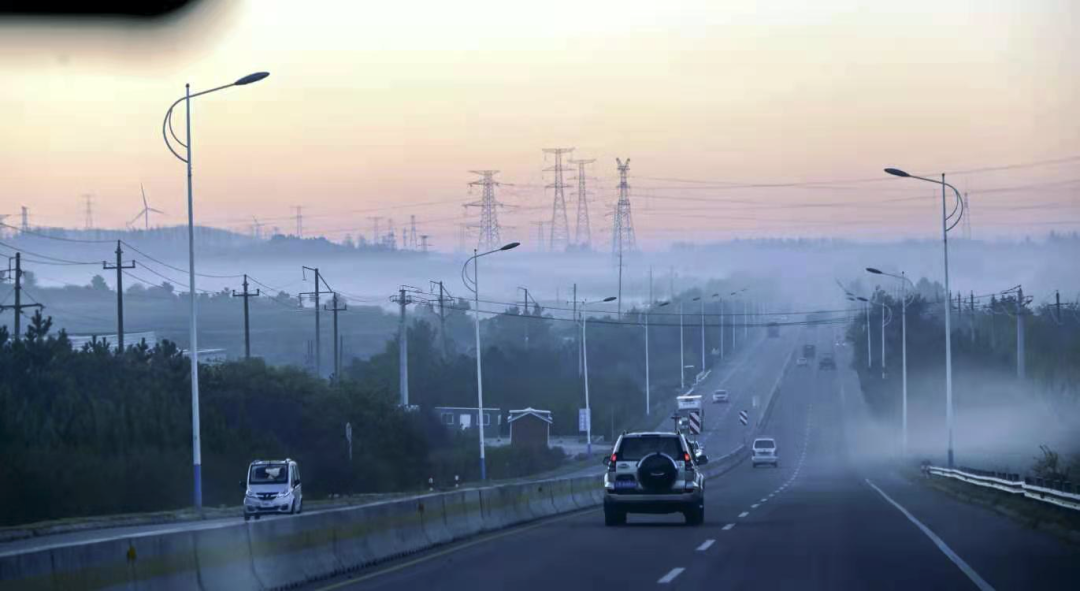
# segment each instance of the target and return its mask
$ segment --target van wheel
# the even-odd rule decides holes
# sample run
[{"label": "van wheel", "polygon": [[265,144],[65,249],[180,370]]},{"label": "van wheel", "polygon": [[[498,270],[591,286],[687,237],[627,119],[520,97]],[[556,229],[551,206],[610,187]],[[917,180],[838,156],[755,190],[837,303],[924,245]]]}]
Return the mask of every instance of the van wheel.
[{"label": "van wheel", "polygon": [[297,508],[297,504],[295,499],[294,499],[291,504],[289,509],[289,513],[290,515],[298,513]]},{"label": "van wheel", "polygon": [[301,514],[303,509],[302,498],[297,502],[296,514]]},{"label": "van wheel", "polygon": [[618,526],[626,524],[626,513],[617,509],[604,506],[605,526]]}]

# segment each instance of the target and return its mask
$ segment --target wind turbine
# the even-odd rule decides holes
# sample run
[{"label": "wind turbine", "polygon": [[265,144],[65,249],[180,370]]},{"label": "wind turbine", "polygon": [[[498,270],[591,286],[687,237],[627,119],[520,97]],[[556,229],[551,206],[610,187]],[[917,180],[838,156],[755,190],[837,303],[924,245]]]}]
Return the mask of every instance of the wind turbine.
[{"label": "wind turbine", "polygon": [[129,222],[129,226],[141,217],[144,218],[144,227],[147,232],[149,229],[149,218],[151,212],[165,215],[164,211],[149,207],[143,186],[141,183],[140,188],[144,207],[142,211]]}]

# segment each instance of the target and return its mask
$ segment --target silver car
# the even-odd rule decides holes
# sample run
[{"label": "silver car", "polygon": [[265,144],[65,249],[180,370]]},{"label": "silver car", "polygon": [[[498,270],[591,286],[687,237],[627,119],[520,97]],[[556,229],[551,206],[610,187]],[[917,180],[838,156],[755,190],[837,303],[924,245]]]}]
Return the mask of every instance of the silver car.
[{"label": "silver car", "polygon": [[245,522],[253,517],[257,519],[264,514],[288,514],[301,513],[303,506],[303,501],[300,474],[298,464],[289,458],[284,460],[258,460],[250,463],[246,480],[239,483],[245,488],[244,507],[244,516]]},{"label": "silver car", "polygon": [[776,443],[773,438],[758,438],[754,440],[752,447],[752,467],[756,468],[760,464],[770,464],[774,467],[778,467],[778,456]]},{"label": "silver car", "polygon": [[682,512],[688,525],[701,525],[704,520],[704,477],[697,467],[709,460],[703,453],[695,455],[695,450],[682,434],[666,432],[625,433],[619,437],[610,456],[604,459],[608,469],[604,477],[605,496],[604,501],[605,524],[609,526],[626,524],[627,513],[665,514]]}]

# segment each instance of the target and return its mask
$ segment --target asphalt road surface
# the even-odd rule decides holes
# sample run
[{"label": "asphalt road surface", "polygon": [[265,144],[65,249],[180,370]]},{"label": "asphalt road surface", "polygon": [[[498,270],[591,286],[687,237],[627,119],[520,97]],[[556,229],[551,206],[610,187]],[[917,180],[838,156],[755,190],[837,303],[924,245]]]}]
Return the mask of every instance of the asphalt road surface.
[{"label": "asphalt road surface", "polygon": [[[351,576],[311,585],[308,590],[435,589],[501,590],[640,589],[662,588],[709,589],[1080,589],[1080,550],[978,506],[968,505],[904,479],[876,451],[890,446],[876,430],[866,427],[865,411],[843,348],[838,350],[838,372],[793,367],[787,372],[766,434],[777,438],[780,467],[752,468],[748,462],[707,484],[705,525],[697,527],[684,526],[682,515],[659,516],[631,515],[625,527],[604,527],[601,510],[582,511],[451,545]],[[831,328],[804,329],[798,341],[817,342],[819,355],[834,350]],[[721,412],[710,436],[716,442],[732,437]],[[783,337],[788,348],[788,355],[798,343]]]}]

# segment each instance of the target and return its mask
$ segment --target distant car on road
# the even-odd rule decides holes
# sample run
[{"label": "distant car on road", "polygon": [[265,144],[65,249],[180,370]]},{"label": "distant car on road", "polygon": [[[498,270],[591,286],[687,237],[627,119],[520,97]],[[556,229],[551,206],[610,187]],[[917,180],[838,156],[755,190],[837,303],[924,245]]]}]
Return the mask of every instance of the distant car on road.
[{"label": "distant car on road", "polygon": [[297,462],[290,459],[283,460],[258,460],[250,463],[246,480],[239,483],[245,489],[244,506],[244,520],[250,520],[253,516],[256,520],[263,514],[299,514],[302,510],[302,494],[300,474]]},{"label": "distant car on road", "polygon": [[627,513],[664,514],[682,512],[688,525],[702,525],[704,518],[704,477],[696,467],[709,461],[703,450],[697,454],[694,447],[682,434],[665,432],[624,433],[617,440],[610,456],[603,461],[608,467],[603,480],[605,489],[604,504],[605,526],[625,525]]},{"label": "distant car on road", "polygon": [[813,344],[805,344],[803,347],[803,356],[809,359],[812,359],[816,357],[816,346]]},{"label": "distant car on road", "polygon": [[799,357],[796,361],[796,365],[799,367],[807,367],[809,364],[807,358],[803,357]]},{"label": "distant car on road", "polygon": [[713,392],[712,398],[712,403],[725,403],[729,402],[729,392],[725,389],[718,389]]},{"label": "distant car on road", "polygon": [[778,467],[778,458],[776,442],[773,438],[758,438],[754,440],[752,448],[752,467],[755,468],[760,464],[772,464],[773,467]]},{"label": "distant car on road", "polygon": [[824,370],[836,370],[836,364],[834,359],[830,356],[823,356],[819,362],[819,369]]}]

